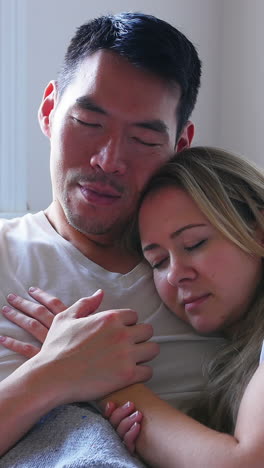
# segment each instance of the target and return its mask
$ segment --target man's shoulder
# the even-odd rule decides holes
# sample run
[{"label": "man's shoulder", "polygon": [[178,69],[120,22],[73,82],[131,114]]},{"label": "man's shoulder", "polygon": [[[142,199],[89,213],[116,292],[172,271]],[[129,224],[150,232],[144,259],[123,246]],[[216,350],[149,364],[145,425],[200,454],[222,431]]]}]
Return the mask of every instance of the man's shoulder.
[{"label": "man's shoulder", "polygon": [[11,246],[20,245],[29,241],[33,243],[35,238],[38,239],[42,239],[45,237],[44,234],[47,229],[45,223],[49,223],[46,219],[44,212],[38,212],[40,213],[33,214],[29,213],[23,216],[10,219],[0,218],[0,248],[4,249]]},{"label": "man's shoulder", "polygon": [[19,230],[24,228],[27,226],[28,228],[32,227],[32,228],[36,227],[41,223],[39,222],[43,222],[43,218],[45,218],[44,212],[37,212],[39,213],[31,214],[33,213],[28,213],[22,216],[8,219],[6,218],[0,218],[0,234],[3,233],[15,230]]}]

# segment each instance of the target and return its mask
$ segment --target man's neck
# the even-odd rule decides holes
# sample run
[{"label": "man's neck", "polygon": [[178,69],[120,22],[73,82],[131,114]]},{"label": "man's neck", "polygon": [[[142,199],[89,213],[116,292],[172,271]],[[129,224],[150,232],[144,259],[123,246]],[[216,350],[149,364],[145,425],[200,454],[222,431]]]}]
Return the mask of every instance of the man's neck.
[{"label": "man's neck", "polygon": [[78,231],[69,224],[61,208],[56,206],[55,206],[54,201],[47,209],[45,212],[46,217],[52,226],[57,232],[59,234],[73,245],[85,256],[95,263],[109,271],[125,274],[132,270],[140,261],[140,256],[129,252],[122,247],[121,243],[102,243],[98,242],[93,238],[86,235]]}]

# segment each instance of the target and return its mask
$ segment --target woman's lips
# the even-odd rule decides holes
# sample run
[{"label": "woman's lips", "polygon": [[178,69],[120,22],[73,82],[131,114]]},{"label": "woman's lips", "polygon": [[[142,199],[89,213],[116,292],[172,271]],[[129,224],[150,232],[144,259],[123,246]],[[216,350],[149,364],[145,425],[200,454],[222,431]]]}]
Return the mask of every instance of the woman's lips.
[{"label": "woman's lips", "polygon": [[204,295],[199,297],[193,298],[188,299],[188,301],[184,301],[184,305],[186,313],[187,312],[192,312],[207,300],[210,296],[210,294],[206,294]]}]

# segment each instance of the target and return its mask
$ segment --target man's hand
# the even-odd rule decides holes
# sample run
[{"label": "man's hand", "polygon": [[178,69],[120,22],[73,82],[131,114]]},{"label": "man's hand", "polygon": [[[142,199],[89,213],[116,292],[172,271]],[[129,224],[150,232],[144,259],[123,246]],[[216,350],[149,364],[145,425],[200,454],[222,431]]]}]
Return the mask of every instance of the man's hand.
[{"label": "man's hand", "polygon": [[137,313],[130,309],[111,310],[89,315],[97,310],[102,300],[103,291],[99,290],[93,296],[81,299],[68,308],[54,316],[49,330],[43,345],[39,352],[20,366],[16,370],[0,383],[0,415],[2,423],[0,428],[5,434],[0,441],[0,454],[2,454],[11,446],[44,414],[48,413],[51,409],[63,404],[100,399],[112,392],[135,383],[149,379],[152,374],[151,368],[143,363],[152,359],[158,354],[158,345],[147,341],[152,335],[152,327],[147,324],[137,324]]},{"label": "man's hand", "polygon": [[33,357],[37,365],[47,364],[52,374],[56,368],[54,378],[63,389],[64,401],[68,402],[99,398],[115,390],[131,384],[149,379],[152,374],[151,367],[141,364],[152,359],[158,354],[159,349],[157,343],[147,342],[154,332],[150,324],[137,324],[137,313],[130,309],[109,310],[92,315],[100,305],[103,295],[101,289],[91,297],[81,299],[68,308],[58,299],[40,290],[30,291],[33,298],[41,301],[42,305],[28,301],[18,296],[8,298],[9,303],[20,309],[23,313],[13,308],[3,313],[14,322],[21,326],[32,334],[43,343],[41,349],[31,345],[14,340],[8,337],[3,338],[2,344],[7,347],[28,357]]},{"label": "man's hand", "polygon": [[159,353],[158,344],[147,342],[153,333],[152,326],[148,324],[137,324],[137,313],[130,309],[111,310],[89,315],[97,309],[104,295],[100,290],[91,297],[81,299],[72,306],[55,316],[45,341],[38,355],[32,358],[39,365],[49,366],[50,373],[54,375],[54,385],[58,384],[59,388],[63,395],[63,402],[83,401],[100,398],[116,389],[138,382],[148,380],[152,374],[151,368],[143,363],[152,359]]},{"label": "man's hand", "polygon": [[[25,299],[20,296],[14,294],[10,294],[7,296],[7,300],[10,306],[5,306],[2,308],[2,312],[5,317],[25,330],[37,339],[42,344],[44,343],[49,329],[53,321],[55,315],[65,310],[67,307],[61,300],[40,289],[41,288],[31,287],[28,292],[37,303]],[[37,354],[41,348],[12,338],[13,337],[2,336],[0,339],[0,343],[7,348],[24,356],[30,358]]]}]

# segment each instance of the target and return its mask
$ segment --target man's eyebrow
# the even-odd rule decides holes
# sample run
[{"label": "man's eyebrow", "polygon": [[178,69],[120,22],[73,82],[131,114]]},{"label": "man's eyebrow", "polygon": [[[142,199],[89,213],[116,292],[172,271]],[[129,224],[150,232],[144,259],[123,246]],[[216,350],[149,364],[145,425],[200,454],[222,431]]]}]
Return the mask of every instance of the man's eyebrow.
[{"label": "man's eyebrow", "polygon": [[143,128],[152,130],[159,133],[168,133],[168,129],[167,125],[161,120],[158,119],[154,120],[153,120],[138,122],[135,123],[135,126]]},{"label": "man's eyebrow", "polygon": [[[94,102],[92,98],[88,96],[82,96],[76,99],[76,104],[82,109],[91,111],[106,115],[108,114],[107,111]],[[137,127],[148,129],[160,133],[168,133],[168,128],[162,120],[156,119],[153,120],[148,120],[140,122],[136,122],[133,124]]]},{"label": "man's eyebrow", "polygon": [[85,110],[89,110],[95,112],[105,115],[107,115],[107,112],[102,108],[95,103],[90,97],[86,96],[83,96],[76,99],[76,104],[81,108]]},{"label": "man's eyebrow", "polygon": [[[170,234],[170,239],[175,239],[173,238],[177,237],[183,232],[190,229],[197,227],[203,227],[207,225],[205,224],[191,224],[184,226],[181,228]],[[151,243],[153,244],[149,244],[142,249],[143,253],[147,251],[151,251],[155,249],[160,247],[160,245],[159,244]]]}]

